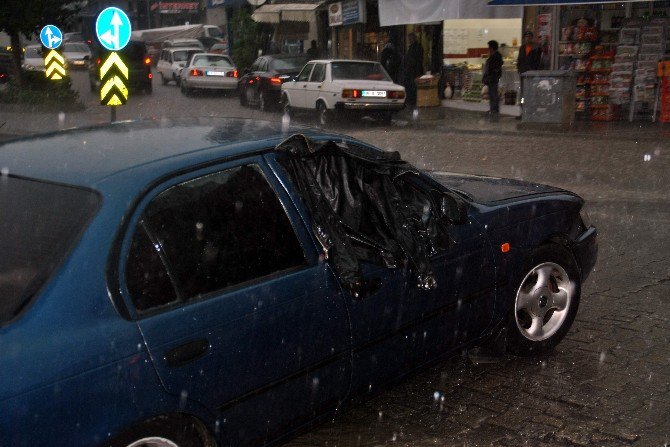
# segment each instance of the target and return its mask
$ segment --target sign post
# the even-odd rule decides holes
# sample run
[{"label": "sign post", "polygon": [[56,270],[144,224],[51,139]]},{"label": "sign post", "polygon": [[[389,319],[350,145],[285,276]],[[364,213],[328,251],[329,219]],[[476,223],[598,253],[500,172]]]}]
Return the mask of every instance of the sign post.
[{"label": "sign post", "polygon": [[128,69],[118,52],[128,44],[131,34],[131,25],[127,15],[121,9],[114,7],[108,7],[99,14],[96,21],[96,35],[102,46],[110,52],[100,67],[100,95],[101,105],[111,106],[111,122],[116,121],[116,107],[126,104],[129,95],[127,86],[129,74]]},{"label": "sign post", "polygon": [[45,73],[47,78],[51,80],[62,80],[66,75],[66,65],[65,60],[61,54],[56,49],[62,44],[62,34],[59,28],[53,25],[47,25],[40,31],[40,38],[41,42],[47,49],[51,50],[45,57]]}]

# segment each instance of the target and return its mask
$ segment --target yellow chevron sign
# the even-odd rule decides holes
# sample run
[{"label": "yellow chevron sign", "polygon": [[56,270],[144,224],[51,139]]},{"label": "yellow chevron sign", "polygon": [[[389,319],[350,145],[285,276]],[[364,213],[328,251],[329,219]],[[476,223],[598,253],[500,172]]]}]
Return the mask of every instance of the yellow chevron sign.
[{"label": "yellow chevron sign", "polygon": [[103,63],[100,68],[100,78],[101,82],[100,97],[102,105],[113,106],[123,105],[127,102],[128,94],[128,89],[126,85],[129,74],[128,68],[116,52],[111,52],[108,57]]},{"label": "yellow chevron sign", "polygon": [[63,79],[66,75],[65,60],[59,52],[55,50],[51,50],[45,57],[46,78],[53,80],[58,80]]}]

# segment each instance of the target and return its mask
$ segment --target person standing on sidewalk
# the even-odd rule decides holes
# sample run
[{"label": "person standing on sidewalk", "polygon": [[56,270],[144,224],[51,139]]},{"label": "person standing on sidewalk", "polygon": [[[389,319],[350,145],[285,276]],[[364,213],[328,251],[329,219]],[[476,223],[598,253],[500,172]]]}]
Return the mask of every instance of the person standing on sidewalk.
[{"label": "person standing on sidewalk", "polygon": [[396,47],[395,43],[389,36],[380,56],[380,62],[391,77],[394,83],[398,83],[399,79],[399,72],[402,58]]},{"label": "person standing on sidewalk", "polygon": [[499,106],[500,100],[498,92],[499,81],[502,75],[503,60],[502,56],[498,50],[498,41],[492,40],[488,42],[489,56],[486,61],[484,68],[482,83],[488,87],[490,107],[489,113],[493,116],[497,116],[499,113]]},{"label": "person standing on sidewalk", "polygon": [[406,104],[412,107],[416,106],[417,98],[417,89],[415,79],[423,74],[423,49],[421,45],[417,40],[416,36],[413,32],[408,35],[409,46],[403,62],[404,84],[406,91]]},{"label": "person standing on sidewalk", "polygon": [[[520,101],[521,107],[523,107],[524,97],[524,82],[523,73],[533,70],[538,70],[541,65],[541,59],[542,53],[540,47],[534,43],[534,34],[530,31],[525,31],[523,35],[523,44],[519,51],[517,62],[517,67],[520,79]],[[520,115],[517,119],[521,119]]]}]

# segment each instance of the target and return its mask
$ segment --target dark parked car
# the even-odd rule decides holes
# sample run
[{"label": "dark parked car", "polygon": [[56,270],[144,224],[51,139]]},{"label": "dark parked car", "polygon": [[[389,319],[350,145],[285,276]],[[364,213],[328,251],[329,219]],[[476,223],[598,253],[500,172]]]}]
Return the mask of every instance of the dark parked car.
[{"label": "dark parked car", "polygon": [[11,69],[12,65],[12,56],[10,52],[4,49],[0,49],[0,84],[8,82],[10,78]]},{"label": "dark parked car", "polygon": [[[131,41],[123,49],[118,52],[122,60],[128,68],[128,87],[130,90],[143,91],[148,94],[152,93],[152,85],[153,75],[151,69],[152,61],[147,52],[147,48],[143,41]],[[108,56],[109,52],[96,43],[92,50],[92,63],[88,67],[90,88],[92,92],[100,89],[100,68]]]},{"label": "dark parked car", "polygon": [[0,440],[7,446],[169,446],[256,445],[274,442],[328,418],[358,397],[378,392],[397,379],[437,360],[494,337],[505,328],[509,349],[518,354],[542,353],[554,347],[568,331],[577,311],[581,285],[596,262],[596,231],[583,211],[584,201],[574,193],[547,186],[503,179],[419,171],[392,153],[380,151],[353,139],[254,121],[225,120],[214,125],[200,118],[188,124],[168,121],[123,123],[33,137],[0,145],[0,206],[4,231],[0,232]]},{"label": "dark parked car", "polygon": [[298,74],[308,60],[306,56],[285,55],[284,54],[260,56],[240,79],[240,104],[257,106],[262,110],[273,108],[279,108],[281,99],[281,87],[284,82],[291,80]]}]

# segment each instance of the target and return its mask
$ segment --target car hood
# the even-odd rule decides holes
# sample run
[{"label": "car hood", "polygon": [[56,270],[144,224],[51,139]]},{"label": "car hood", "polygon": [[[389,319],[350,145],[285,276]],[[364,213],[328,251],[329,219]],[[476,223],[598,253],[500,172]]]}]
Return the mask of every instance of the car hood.
[{"label": "car hood", "polygon": [[526,196],[550,193],[565,193],[566,191],[556,187],[511,179],[433,171],[428,174],[441,184],[449,188],[465,195],[474,201],[485,204],[499,202]]}]

